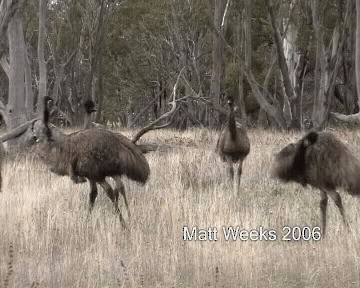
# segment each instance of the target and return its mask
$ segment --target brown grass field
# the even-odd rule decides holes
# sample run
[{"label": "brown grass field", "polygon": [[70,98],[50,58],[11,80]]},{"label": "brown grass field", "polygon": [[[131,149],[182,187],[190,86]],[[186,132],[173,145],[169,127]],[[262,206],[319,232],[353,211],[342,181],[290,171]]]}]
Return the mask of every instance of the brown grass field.
[{"label": "brown grass field", "polygon": [[[226,166],[214,152],[218,132],[206,130],[192,130],[184,132],[162,130],[149,132],[142,142],[156,142],[176,144],[177,148],[167,152],[154,152],[146,155],[151,168],[151,178],[143,187],[131,181],[125,181],[132,216],[128,219],[122,200],[120,205],[131,231],[123,230],[110,202],[101,189],[91,216],[87,214],[89,191],[88,184],[73,184],[70,179],[52,174],[44,165],[31,157],[24,157],[14,161],[7,160],[3,168],[3,191],[0,195],[0,287],[195,287],[360,287],[360,230],[358,226],[360,214],[359,200],[342,192],[345,209],[350,225],[350,232],[343,226],[340,215],[330,199],[328,209],[328,233],[326,238],[319,241],[282,241],[282,226],[320,226],[319,191],[291,184],[285,185],[268,177],[273,154],[290,141],[297,139],[300,135],[272,131],[250,130],[251,151],[244,164],[242,182],[238,194],[227,181]],[[261,226],[276,230],[278,238],[274,241],[225,241],[222,232],[222,226],[239,226],[244,229],[257,229]],[[218,241],[186,241],[182,239],[184,226],[204,228],[218,227]],[[347,130],[336,130],[336,134],[360,157],[360,132]],[[131,136],[135,131],[125,131],[126,135]]]}]

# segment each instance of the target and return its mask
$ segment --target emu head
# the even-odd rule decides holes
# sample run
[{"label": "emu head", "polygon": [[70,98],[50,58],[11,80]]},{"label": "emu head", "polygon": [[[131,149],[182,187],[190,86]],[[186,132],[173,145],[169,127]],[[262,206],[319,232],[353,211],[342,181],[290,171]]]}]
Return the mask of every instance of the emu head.
[{"label": "emu head", "polygon": [[51,140],[52,132],[50,126],[49,128],[50,109],[53,103],[53,101],[51,97],[45,96],[43,100],[44,104],[43,109],[44,107],[43,115],[43,119],[34,121],[31,128],[35,142],[43,142],[46,140],[50,141]]},{"label": "emu head", "polygon": [[84,102],[84,108],[86,113],[90,114],[97,111],[95,107],[95,105],[93,101],[92,100],[88,100]]},{"label": "emu head", "polygon": [[299,183],[304,186],[307,185],[305,171],[306,173],[306,152],[308,147],[312,145],[317,141],[318,137],[318,133],[314,131],[311,131],[296,143],[290,143],[279,152],[275,156],[275,158],[272,169],[272,177],[278,178],[286,183],[291,181]]},{"label": "emu head", "polygon": [[228,100],[227,103],[229,107],[233,107],[234,103],[234,99],[233,96],[228,96]]}]

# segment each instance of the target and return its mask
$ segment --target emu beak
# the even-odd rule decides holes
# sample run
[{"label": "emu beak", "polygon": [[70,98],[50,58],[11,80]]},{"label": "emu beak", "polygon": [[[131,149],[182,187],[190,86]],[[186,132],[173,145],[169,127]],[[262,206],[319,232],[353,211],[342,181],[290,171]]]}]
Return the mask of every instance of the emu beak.
[{"label": "emu beak", "polygon": [[39,143],[39,139],[36,139],[36,143]]}]

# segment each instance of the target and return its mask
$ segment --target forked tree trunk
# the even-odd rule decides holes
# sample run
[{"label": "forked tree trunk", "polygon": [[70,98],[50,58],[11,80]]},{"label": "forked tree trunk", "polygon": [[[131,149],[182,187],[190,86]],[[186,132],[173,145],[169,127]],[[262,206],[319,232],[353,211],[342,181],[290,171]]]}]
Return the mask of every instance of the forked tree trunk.
[{"label": "forked tree trunk", "polygon": [[[274,40],[277,49],[277,53],[279,66],[281,73],[282,78],[285,92],[284,97],[284,114],[288,127],[292,126],[293,115],[295,111],[291,111],[291,106],[295,105],[289,105],[297,100],[297,96],[292,85],[289,74],[289,71],[286,60],[282,43],[282,39],[275,17],[272,6],[271,5],[270,0],[265,0],[268,10],[272,27]],[[296,117],[298,123],[293,123],[293,126],[300,128],[299,117]]]}]

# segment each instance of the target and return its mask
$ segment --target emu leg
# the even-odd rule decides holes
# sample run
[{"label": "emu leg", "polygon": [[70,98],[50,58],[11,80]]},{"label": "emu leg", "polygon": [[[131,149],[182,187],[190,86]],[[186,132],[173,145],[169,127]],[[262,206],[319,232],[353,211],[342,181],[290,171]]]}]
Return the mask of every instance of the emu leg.
[{"label": "emu leg", "polygon": [[241,160],[239,160],[239,163],[237,171],[238,176],[237,185],[237,189],[239,189],[241,180],[242,170],[243,161]]},{"label": "emu leg", "polygon": [[104,180],[105,181],[99,182],[98,182],[102,188],[103,188],[107,195],[110,199],[114,205],[115,207],[116,212],[119,214],[121,224],[122,224],[125,229],[126,227],[126,225],[120,210],[118,206],[118,203],[116,198],[115,195],[114,191],[110,185]]},{"label": "emu leg", "polygon": [[231,182],[232,184],[233,182],[234,176],[234,172],[233,163],[231,157],[226,157],[226,161],[228,165],[228,172],[230,176]]},{"label": "emu leg", "polygon": [[123,182],[121,181],[121,177],[117,176],[115,178],[114,176],[115,183],[116,181],[116,186],[114,190],[116,198],[118,199],[119,195],[119,190],[124,199],[125,205],[130,219],[131,215],[128,204],[127,198],[125,192],[125,188]]},{"label": "emu leg", "polygon": [[328,190],[327,192],[333,200],[338,208],[342,217],[344,223],[347,228],[348,226],[348,224],[345,215],[344,209],[342,204],[342,200],[340,194],[334,190]]},{"label": "emu leg", "polygon": [[326,230],[326,216],[327,210],[328,196],[326,192],[322,190],[321,191],[321,195],[320,193],[321,198],[320,203],[321,216],[322,226],[322,232],[323,236],[325,236]]},{"label": "emu leg", "polygon": [[90,184],[90,189],[91,189],[90,191],[89,212],[91,212],[94,205],[94,203],[98,193],[97,188],[96,182],[91,180],[89,180]]}]

